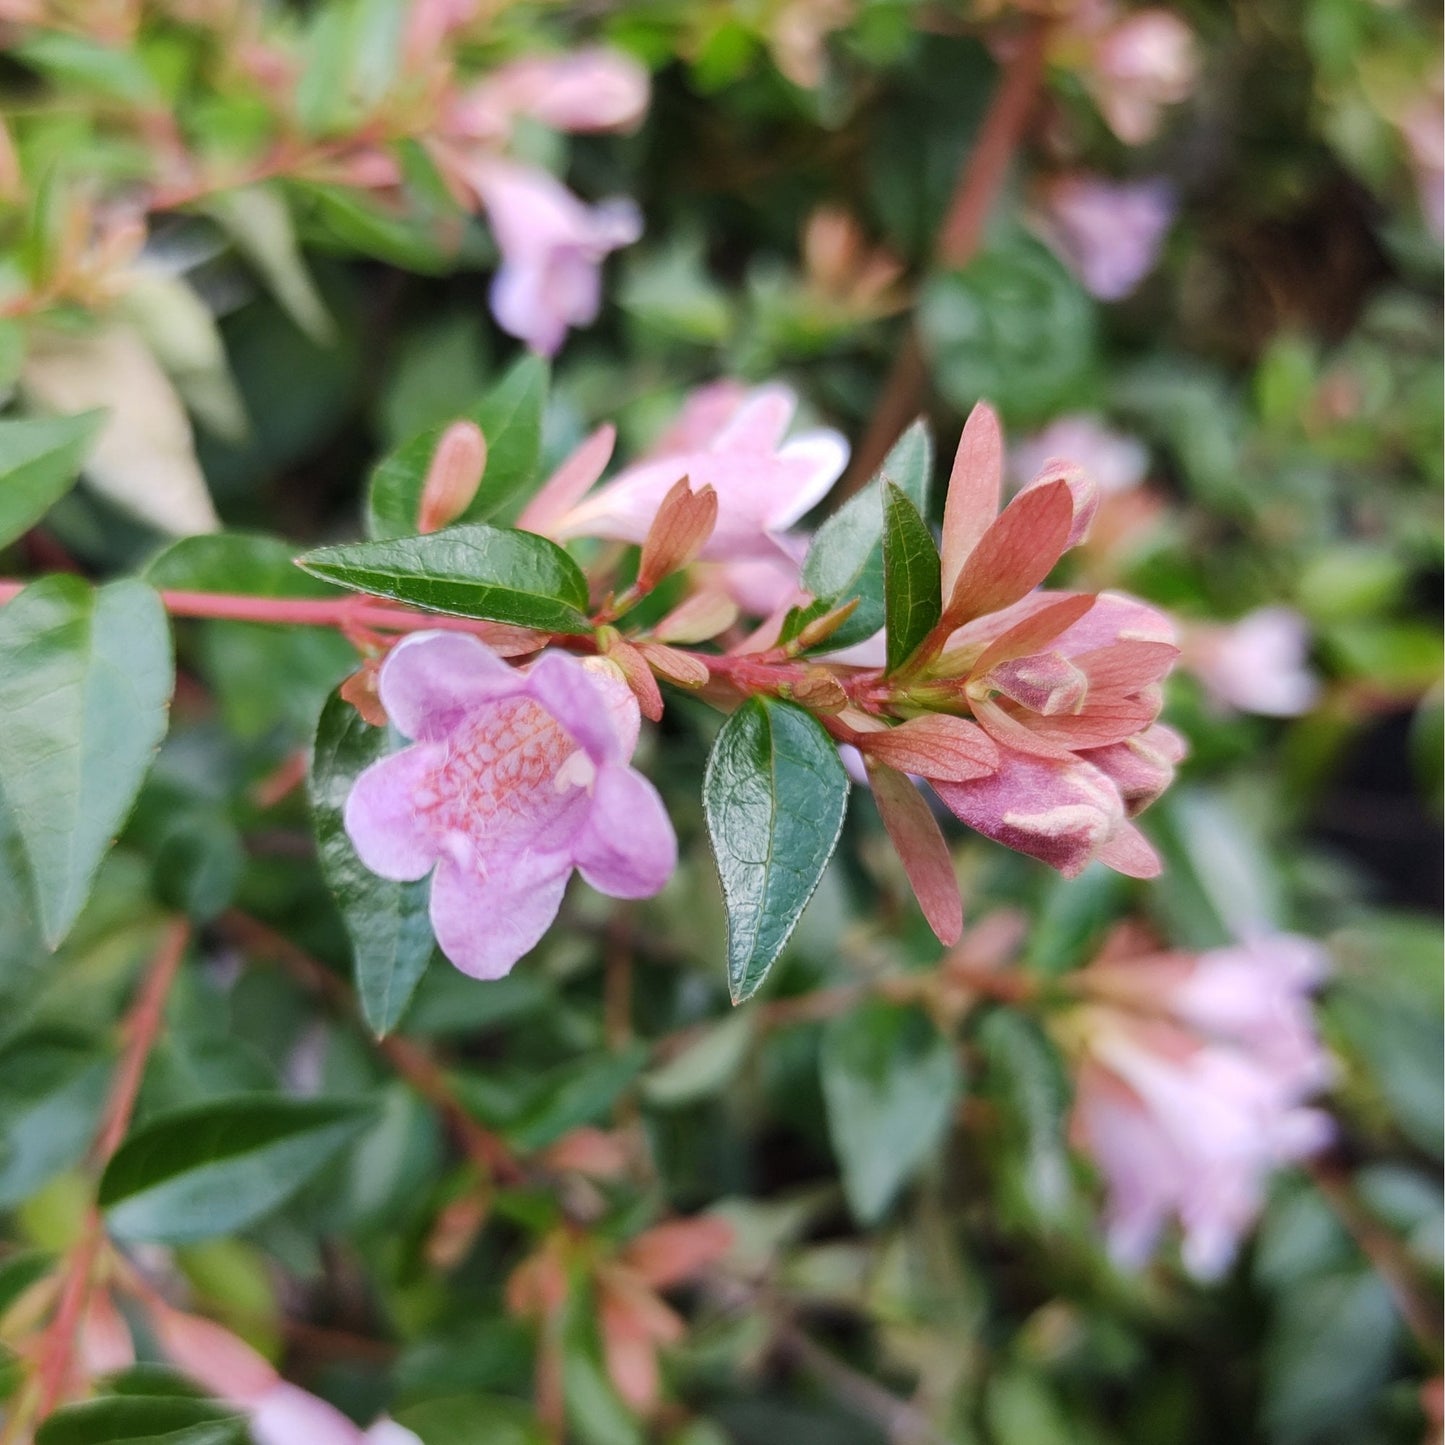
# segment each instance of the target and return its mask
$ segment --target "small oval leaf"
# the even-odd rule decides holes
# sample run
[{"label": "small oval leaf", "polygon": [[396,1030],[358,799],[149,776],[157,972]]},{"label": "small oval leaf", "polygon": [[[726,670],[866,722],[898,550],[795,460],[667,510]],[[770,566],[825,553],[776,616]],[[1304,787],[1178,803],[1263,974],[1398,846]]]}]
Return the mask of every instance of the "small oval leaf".
[{"label": "small oval leaf", "polygon": [[562,633],[583,633],[589,630],[587,581],[576,564],[558,545],[533,534],[472,523],[428,535],[321,548],[297,559],[306,572],[352,589],[384,596],[422,609]]},{"label": "small oval leaf", "polygon": [[729,986],[735,1004],[755,993],[787,941],[837,844],[846,810],[848,778],[832,740],[815,719],[795,705],[752,698],[727,719],[714,744],[704,780],[704,803],[708,829],[727,905]]},{"label": "small oval leaf", "polygon": [[368,726],[351,704],[334,692],[322,710],[313,750],[310,790],[319,857],[326,881],[336,899],[352,943],[356,989],[366,1023],[379,1038],[398,1025],[435,949],[429,917],[430,886],[426,880],[402,884],[381,878],[363,866],[345,830],[342,813],[353,784],[364,769],[401,745],[393,729]]}]

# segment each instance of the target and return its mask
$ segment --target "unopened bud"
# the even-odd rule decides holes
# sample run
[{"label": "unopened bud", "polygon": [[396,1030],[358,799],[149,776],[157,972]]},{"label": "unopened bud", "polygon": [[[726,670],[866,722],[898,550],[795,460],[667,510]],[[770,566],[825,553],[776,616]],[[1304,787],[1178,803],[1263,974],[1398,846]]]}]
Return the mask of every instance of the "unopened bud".
[{"label": "unopened bud", "polygon": [[426,475],[419,502],[417,520],[418,531],[423,534],[435,532],[457,520],[465,511],[477,494],[487,461],[487,446],[484,434],[474,422],[462,420],[449,425],[438,443]]},{"label": "unopened bud", "polygon": [[[642,715],[652,721],[660,720],[663,712],[663,702],[656,680],[646,659],[633,644],[618,639],[606,646],[606,658],[620,670],[628,686],[636,698]],[[599,634],[613,629],[600,629]]]},{"label": "unopened bud", "polygon": [[639,642],[636,647],[655,673],[680,686],[695,687],[705,686],[711,675],[706,663],[700,658],[654,642]]},{"label": "unopened bud", "polygon": [[807,623],[799,632],[794,640],[794,645],[799,651],[817,646],[835,633],[857,608],[862,598],[855,597]]},{"label": "unopened bud", "polygon": [[713,531],[717,521],[718,501],[716,493],[710,485],[692,493],[685,476],[673,486],[662,502],[643,543],[637,583],[640,590],[649,591],[662,579],[685,567],[697,557]]},{"label": "unopened bud", "polygon": [[802,677],[787,685],[786,695],[789,699],[814,712],[837,713],[848,705],[847,694],[836,676],[823,668],[809,668]]},{"label": "unopened bud", "polygon": [[369,725],[383,728],[388,722],[388,717],[380,700],[378,688],[379,664],[374,660],[368,659],[357,671],[343,681],[339,689],[339,696],[351,705]]}]

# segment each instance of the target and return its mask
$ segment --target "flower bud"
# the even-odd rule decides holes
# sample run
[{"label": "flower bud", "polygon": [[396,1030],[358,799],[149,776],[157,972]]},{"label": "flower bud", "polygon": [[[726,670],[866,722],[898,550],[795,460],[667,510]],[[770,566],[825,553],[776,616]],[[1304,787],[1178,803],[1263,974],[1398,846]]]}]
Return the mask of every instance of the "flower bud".
[{"label": "flower bud", "polygon": [[641,591],[649,591],[664,578],[684,568],[698,556],[716,526],[718,511],[718,495],[710,485],[692,492],[685,476],[677,482],[664,498],[643,542],[637,585]]},{"label": "flower bud", "polygon": [[419,501],[417,519],[418,532],[425,534],[435,532],[451,524],[461,517],[476,495],[486,466],[487,446],[484,434],[476,424],[466,419],[451,424],[442,435],[428,469]]}]

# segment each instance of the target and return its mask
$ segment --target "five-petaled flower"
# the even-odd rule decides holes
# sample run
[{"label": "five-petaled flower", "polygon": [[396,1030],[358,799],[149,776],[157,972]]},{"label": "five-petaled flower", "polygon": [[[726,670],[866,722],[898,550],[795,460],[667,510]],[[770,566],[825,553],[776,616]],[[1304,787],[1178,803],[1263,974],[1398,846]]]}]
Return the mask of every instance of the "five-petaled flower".
[{"label": "five-petaled flower", "polygon": [[641,723],[633,695],[610,664],[547,651],[525,670],[509,666],[475,638],[454,632],[420,633],[396,645],[380,671],[379,697],[392,723],[414,743],[368,767],[352,788],[344,823],[363,864],[385,878],[414,881],[432,873],[430,915],[439,947],[460,970],[477,978],[500,978],[540,940],[559,908],[574,867],[594,888],[617,898],[639,898],[658,893],[676,866],[676,837],[655,787],[630,765]]},{"label": "five-petaled flower", "polygon": [[1086,1001],[1064,1026],[1082,1053],[1071,1127],[1073,1141],[1096,1160],[1110,1192],[1105,1226],[1110,1249],[1121,1263],[1136,1267],[1150,1255],[1171,1215],[1183,1228],[1183,1263],[1202,1279],[1222,1273],[1262,1206],[1265,1185],[1273,1169],[1318,1151],[1332,1135],[1328,1116],[1305,1103],[1331,1078],[1331,1065],[1314,1029],[1308,996],[1326,971],[1322,950],[1307,939],[1279,934],[1196,955],[1142,950],[1123,934],[1073,980]]}]

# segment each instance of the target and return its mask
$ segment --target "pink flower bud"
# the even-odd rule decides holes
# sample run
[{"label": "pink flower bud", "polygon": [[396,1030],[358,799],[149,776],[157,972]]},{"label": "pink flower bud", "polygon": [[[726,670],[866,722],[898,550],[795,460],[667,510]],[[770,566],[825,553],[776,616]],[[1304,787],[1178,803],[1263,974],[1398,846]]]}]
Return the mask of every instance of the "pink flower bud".
[{"label": "pink flower bud", "polygon": [[457,420],[447,427],[440,438],[426,474],[418,505],[417,531],[424,534],[440,530],[460,518],[477,494],[487,462],[487,446],[484,434],[476,424],[468,420]]}]

